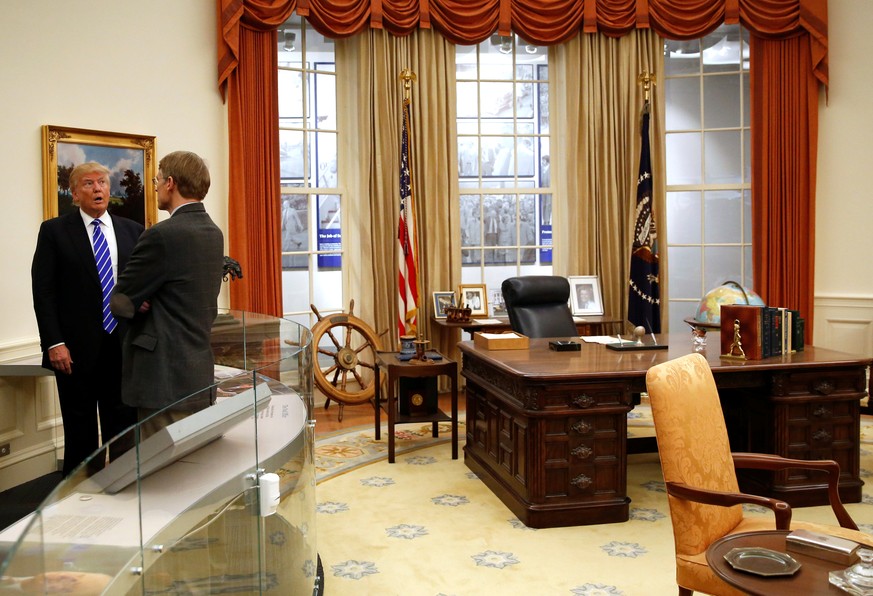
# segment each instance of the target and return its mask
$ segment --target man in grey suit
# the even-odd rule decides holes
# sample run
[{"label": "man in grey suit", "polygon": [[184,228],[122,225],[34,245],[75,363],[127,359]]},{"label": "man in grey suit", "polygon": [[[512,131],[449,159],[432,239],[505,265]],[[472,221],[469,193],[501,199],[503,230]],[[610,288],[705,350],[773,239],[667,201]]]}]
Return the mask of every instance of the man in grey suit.
[{"label": "man in grey suit", "polygon": [[135,247],[124,272],[119,277],[111,303],[114,316],[132,319],[122,347],[122,398],[125,403],[137,408],[144,438],[173,422],[209,405],[213,400],[214,361],[210,343],[212,326],[217,314],[217,298],[222,280],[224,247],[222,233],[206,212],[202,202],[210,186],[209,172],[203,160],[194,153],[179,151],[168,154],[160,160],[155,181],[159,208],[170,213],[171,217],[146,230]]}]

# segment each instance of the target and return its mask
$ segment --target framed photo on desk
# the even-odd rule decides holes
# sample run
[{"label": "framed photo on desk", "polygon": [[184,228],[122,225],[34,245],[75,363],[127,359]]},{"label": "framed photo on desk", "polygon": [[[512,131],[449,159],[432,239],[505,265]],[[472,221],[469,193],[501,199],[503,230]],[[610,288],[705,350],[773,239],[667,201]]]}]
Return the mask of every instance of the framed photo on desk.
[{"label": "framed photo on desk", "polygon": [[455,293],[451,291],[441,291],[437,292],[433,292],[433,299],[434,317],[438,319],[443,319],[447,318],[446,308],[456,306],[455,299]]},{"label": "framed photo on desk", "polygon": [[459,286],[459,306],[471,308],[471,316],[488,316],[488,302],[485,284],[473,284],[471,285],[463,285]]},{"label": "framed photo on desk", "polygon": [[572,276],[568,278],[571,288],[571,310],[573,315],[602,315],[604,311],[599,284],[599,280],[597,276]]}]

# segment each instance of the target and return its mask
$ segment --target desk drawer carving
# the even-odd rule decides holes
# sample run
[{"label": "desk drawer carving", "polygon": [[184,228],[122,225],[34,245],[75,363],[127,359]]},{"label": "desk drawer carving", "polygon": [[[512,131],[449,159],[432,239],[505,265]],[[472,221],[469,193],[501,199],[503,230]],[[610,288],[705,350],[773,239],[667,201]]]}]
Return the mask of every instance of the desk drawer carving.
[{"label": "desk drawer carving", "polygon": [[866,377],[863,372],[856,369],[850,370],[835,369],[824,374],[820,372],[802,372],[783,374],[774,374],[772,382],[772,392],[774,396],[785,396],[798,397],[802,396],[817,397],[838,397],[853,394],[863,394],[866,389]]}]

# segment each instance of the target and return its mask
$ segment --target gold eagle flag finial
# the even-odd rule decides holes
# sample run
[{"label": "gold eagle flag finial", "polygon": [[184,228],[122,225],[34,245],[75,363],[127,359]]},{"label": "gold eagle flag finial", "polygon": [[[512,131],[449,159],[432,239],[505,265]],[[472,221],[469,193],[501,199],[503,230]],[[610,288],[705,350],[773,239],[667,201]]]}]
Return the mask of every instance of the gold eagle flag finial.
[{"label": "gold eagle flag finial", "polygon": [[656,75],[647,71],[643,71],[638,77],[638,82],[643,86],[644,96],[644,109],[648,110],[650,99],[650,93],[652,86],[656,85]]},{"label": "gold eagle flag finial", "polygon": [[399,78],[403,81],[404,95],[404,99],[408,100],[410,97],[412,83],[417,81],[417,75],[408,68],[404,68],[400,73]]}]

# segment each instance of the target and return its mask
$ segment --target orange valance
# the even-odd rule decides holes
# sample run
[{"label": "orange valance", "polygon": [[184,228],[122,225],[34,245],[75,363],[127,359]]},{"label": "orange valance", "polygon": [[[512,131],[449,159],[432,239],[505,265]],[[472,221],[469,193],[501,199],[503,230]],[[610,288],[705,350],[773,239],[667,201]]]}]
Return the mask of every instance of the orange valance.
[{"label": "orange valance", "polygon": [[295,11],[323,35],[333,38],[349,37],[368,27],[384,29],[394,35],[406,36],[418,28],[434,28],[454,44],[467,45],[482,42],[495,32],[508,35],[511,30],[530,43],[548,45],[561,43],[577,35],[579,31],[616,36],[624,35],[636,28],[650,28],[667,39],[695,39],[711,32],[724,22],[729,24],[738,22],[761,38],[787,38],[806,32],[810,35],[813,73],[822,84],[827,84],[827,0],[219,0],[218,81],[223,93],[229,75],[237,67],[239,56],[239,30],[241,26],[260,31],[275,29]]}]

